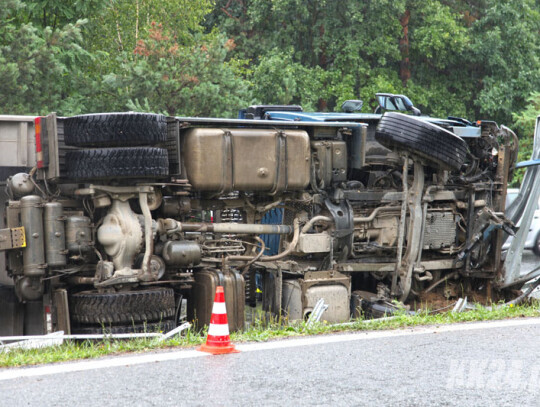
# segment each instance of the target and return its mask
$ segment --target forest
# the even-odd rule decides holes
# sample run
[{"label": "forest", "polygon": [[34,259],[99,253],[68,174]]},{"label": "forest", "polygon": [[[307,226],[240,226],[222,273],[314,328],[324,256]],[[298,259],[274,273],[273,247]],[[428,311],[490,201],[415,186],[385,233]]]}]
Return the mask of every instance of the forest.
[{"label": "forest", "polygon": [[404,93],[426,114],[442,117],[458,116],[473,120],[489,119],[513,128],[521,139],[521,159],[530,156],[535,118],[540,112],[540,0],[103,0],[0,0],[0,114],[37,115],[54,111],[61,115],[111,111],[150,111],[179,116],[210,116],[235,117],[239,109],[252,104],[301,104],[305,110],[334,111],[347,99],[363,99],[363,112],[372,112],[376,106],[375,92]]}]

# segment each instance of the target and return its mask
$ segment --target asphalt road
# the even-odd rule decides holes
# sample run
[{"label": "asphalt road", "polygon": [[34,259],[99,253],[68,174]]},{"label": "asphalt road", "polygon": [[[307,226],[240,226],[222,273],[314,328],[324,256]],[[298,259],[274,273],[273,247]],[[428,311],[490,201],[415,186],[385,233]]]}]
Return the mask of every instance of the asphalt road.
[{"label": "asphalt road", "polygon": [[122,357],[94,362],[77,362],[40,368],[0,369],[0,406],[78,406],[113,405],[117,406],[240,405],[259,406],[318,405],[371,405],[421,406],[425,405],[538,406],[540,398],[540,352],[538,348],[540,333],[540,319],[530,319],[411,329],[407,330],[325,336],[298,340],[285,340],[261,344],[240,345],[241,353],[218,356],[212,356],[189,350]]},{"label": "asphalt road", "polygon": [[[516,406],[540,406],[540,318],[523,321],[509,320],[510,326],[500,326],[498,322],[459,326],[423,328],[396,331],[327,336],[304,340],[284,340],[264,344],[238,345],[242,353],[220,356],[211,356],[191,350],[109,358],[91,362],[75,362],[38,368],[0,369],[0,406],[84,406],[107,405],[123,406],[214,405],[388,405],[411,406],[435,405]],[[523,256],[522,275],[538,266],[540,259],[527,250]]]}]

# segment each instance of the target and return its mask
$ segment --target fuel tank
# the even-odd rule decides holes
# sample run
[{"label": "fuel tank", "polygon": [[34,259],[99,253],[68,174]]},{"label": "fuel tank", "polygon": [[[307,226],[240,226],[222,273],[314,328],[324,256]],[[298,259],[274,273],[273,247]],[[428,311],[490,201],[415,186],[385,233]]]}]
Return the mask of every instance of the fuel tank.
[{"label": "fuel tank", "polygon": [[200,128],[187,130],[183,135],[183,158],[188,179],[194,190],[224,193],[234,191],[258,191],[273,194],[285,191],[302,190],[310,183],[310,141],[306,131],[299,130]]}]

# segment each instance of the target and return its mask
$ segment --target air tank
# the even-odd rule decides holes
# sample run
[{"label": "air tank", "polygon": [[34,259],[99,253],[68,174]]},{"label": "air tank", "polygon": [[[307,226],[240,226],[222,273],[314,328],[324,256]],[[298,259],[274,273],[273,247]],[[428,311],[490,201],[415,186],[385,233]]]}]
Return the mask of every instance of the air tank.
[{"label": "air tank", "polygon": [[188,241],[167,241],[163,247],[162,256],[168,266],[187,267],[199,264],[201,259],[201,248],[196,242]]},{"label": "air tank", "polygon": [[16,197],[22,197],[31,194],[34,190],[34,185],[29,175],[25,173],[18,173],[8,178],[7,183],[9,187],[13,193]]},{"label": "air tank", "polygon": [[66,257],[66,248],[65,229],[63,211],[63,205],[57,202],[50,202],[45,204],[44,215],[45,243],[46,258],[49,266],[64,266],[67,264]]},{"label": "air tank", "polygon": [[46,266],[45,261],[44,242],[43,219],[43,211],[42,200],[39,196],[33,195],[23,197],[20,201],[21,213],[21,223],[25,229],[26,239],[26,247],[23,251],[23,275],[30,277],[38,277],[44,275]]}]

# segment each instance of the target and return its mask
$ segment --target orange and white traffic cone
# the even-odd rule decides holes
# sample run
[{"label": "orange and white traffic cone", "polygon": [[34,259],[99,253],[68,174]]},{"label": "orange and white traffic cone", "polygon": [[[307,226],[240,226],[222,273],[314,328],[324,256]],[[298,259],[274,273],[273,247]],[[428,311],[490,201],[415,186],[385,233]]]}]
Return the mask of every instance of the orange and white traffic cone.
[{"label": "orange and white traffic cone", "polygon": [[210,353],[215,355],[218,354],[237,353],[239,352],[231,342],[230,340],[229,331],[224,294],[224,290],[222,286],[217,286],[215,296],[206,344],[201,345],[197,350]]}]

